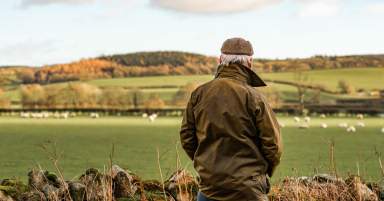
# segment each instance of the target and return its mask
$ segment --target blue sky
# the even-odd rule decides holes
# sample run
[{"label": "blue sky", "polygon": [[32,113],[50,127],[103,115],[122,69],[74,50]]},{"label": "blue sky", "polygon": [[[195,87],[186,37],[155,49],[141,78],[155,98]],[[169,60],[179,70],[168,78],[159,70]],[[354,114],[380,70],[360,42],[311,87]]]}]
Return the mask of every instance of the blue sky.
[{"label": "blue sky", "polygon": [[103,55],[120,54],[144,51],[182,51],[202,54],[209,56],[219,56],[222,43],[228,38],[241,37],[251,42],[254,48],[254,58],[303,58],[317,55],[384,54],[384,0],[379,0],[0,0],[0,66],[17,65],[39,66],[77,61],[83,58],[91,58]]}]

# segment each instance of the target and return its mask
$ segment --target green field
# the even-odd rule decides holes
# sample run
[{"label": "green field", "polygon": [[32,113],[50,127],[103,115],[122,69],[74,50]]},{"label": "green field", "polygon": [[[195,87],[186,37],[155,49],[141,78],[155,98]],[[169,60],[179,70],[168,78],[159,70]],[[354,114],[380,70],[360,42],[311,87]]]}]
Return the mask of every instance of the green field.
[{"label": "green field", "polygon": [[[338,90],[338,83],[340,79],[344,79],[352,85],[357,89],[363,89],[367,90],[378,89],[383,89],[384,77],[384,68],[344,68],[342,69],[316,70],[307,71],[303,71],[303,75],[308,75],[309,80],[312,80],[313,84],[319,83],[323,84],[328,88],[334,90]],[[282,72],[280,73],[263,73],[259,76],[264,79],[281,80],[294,82],[294,72]]]},{"label": "green field", "polygon": [[[140,117],[130,116],[102,116],[98,119],[92,119],[84,116],[71,119],[23,119],[16,117],[0,117],[0,180],[15,176],[27,182],[27,175],[31,168],[36,168],[36,160],[40,163],[43,169],[55,171],[54,167],[45,157],[44,150],[36,145],[41,143],[50,136],[52,141],[57,143],[59,150],[66,149],[66,157],[61,158],[61,165],[65,164],[63,175],[67,179],[71,179],[81,174],[90,166],[102,169],[109,164],[109,155],[112,151],[112,143],[115,142],[115,149],[113,163],[139,173],[141,177],[160,179],[157,161],[157,147],[162,153],[170,149],[161,159],[162,173],[166,174],[171,166],[171,171],[175,170],[176,158],[171,139],[178,141],[178,134],[181,122],[181,117],[158,117],[154,123]],[[284,145],[284,150],[281,163],[277,170],[276,175],[273,179],[277,179],[280,175],[293,176],[294,159],[298,170],[301,176],[308,176],[313,175],[310,166],[315,167],[315,152],[322,155],[319,165],[324,165],[320,172],[327,173],[329,165],[329,150],[322,139],[329,140],[334,136],[335,142],[335,157],[338,171],[344,174],[348,172],[357,173],[356,158],[360,151],[360,175],[363,171],[363,158],[361,149],[365,147],[365,158],[371,156],[375,144],[379,151],[384,151],[384,135],[380,131],[384,124],[384,118],[366,118],[361,121],[367,126],[363,128],[357,127],[356,133],[348,133],[345,128],[337,128],[338,123],[344,122],[355,126],[358,120],[351,118],[330,117],[322,120],[317,117],[312,117],[308,130],[298,130],[292,116],[282,116],[277,119],[287,125],[282,130]],[[381,176],[377,157],[374,156],[366,162],[366,175],[373,180],[378,180]],[[181,156],[181,161],[184,167],[190,161],[179,145],[179,152]],[[327,123],[329,128],[323,129],[318,126],[323,122]],[[196,175],[190,162],[187,169]]]},{"label": "green field", "polygon": [[[363,89],[367,90],[378,89],[383,89],[382,83],[384,83],[384,68],[347,68],[343,69],[315,70],[302,72],[308,75],[309,79],[312,80],[312,84],[321,83],[325,85],[328,89],[338,90],[338,83],[340,79],[344,79],[353,85],[357,89]],[[181,76],[167,76],[145,77],[122,78],[89,80],[84,82],[102,87],[109,86],[122,86],[126,87],[141,86],[185,86],[189,81],[207,82],[213,79],[215,75],[185,75]],[[156,88],[141,90],[149,97],[150,94],[156,92],[161,96],[163,100],[172,100],[172,96],[177,92],[178,88],[166,88],[164,89]],[[297,99],[297,88],[290,85],[271,83],[266,84],[275,86],[280,90],[286,99]],[[283,72],[281,73],[263,73],[259,74],[262,78],[267,79],[289,81],[294,81],[294,77],[293,72]],[[366,96],[352,95],[346,95],[323,93],[322,103],[328,103],[333,102],[337,99],[348,98],[366,98]],[[6,92],[6,95],[13,101],[21,101],[21,95],[19,90],[11,90]],[[53,84],[63,87],[67,87],[69,83],[65,82]],[[80,80],[73,83],[82,83]],[[310,99],[310,94],[305,97]]]}]

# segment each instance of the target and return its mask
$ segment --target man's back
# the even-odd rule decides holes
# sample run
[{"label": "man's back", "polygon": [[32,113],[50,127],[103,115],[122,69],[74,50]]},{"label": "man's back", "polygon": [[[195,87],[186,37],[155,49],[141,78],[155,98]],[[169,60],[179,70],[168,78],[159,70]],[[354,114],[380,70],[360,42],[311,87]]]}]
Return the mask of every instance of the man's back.
[{"label": "man's back", "polygon": [[255,200],[255,196],[263,190],[259,184],[264,184],[265,174],[268,170],[271,176],[278,163],[274,157],[280,157],[278,153],[280,148],[280,156],[282,146],[278,147],[277,144],[282,144],[280,130],[272,111],[263,95],[248,84],[252,84],[253,72],[241,65],[233,64],[220,69],[218,73],[217,78],[199,87],[193,92],[189,101],[180,134],[183,147],[194,162],[194,166],[200,177],[199,186],[201,193],[210,199],[223,200]]}]

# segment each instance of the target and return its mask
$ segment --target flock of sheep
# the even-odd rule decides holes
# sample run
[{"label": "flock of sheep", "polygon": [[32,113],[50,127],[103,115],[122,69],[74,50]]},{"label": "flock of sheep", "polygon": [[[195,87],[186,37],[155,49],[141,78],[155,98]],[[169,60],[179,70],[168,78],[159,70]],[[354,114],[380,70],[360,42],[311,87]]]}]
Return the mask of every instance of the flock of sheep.
[{"label": "flock of sheep", "polygon": [[[343,128],[347,128],[347,132],[355,132],[356,130],[357,129],[353,126],[352,125],[348,127],[348,124],[346,123],[341,123],[337,126]],[[310,127],[306,124],[300,124],[302,125],[298,125],[297,128],[302,129],[307,129]],[[357,125],[357,127],[363,127],[366,125],[362,122],[358,122]],[[363,115],[361,114],[357,114],[356,117],[356,119],[363,119]],[[294,121],[297,123],[300,122],[300,118],[298,117],[294,117]],[[327,128],[327,124],[323,123],[321,123],[320,126],[322,128]],[[310,117],[305,117],[304,120],[306,122],[310,122]],[[325,114],[321,114],[320,117],[321,119],[325,119]],[[284,123],[280,123],[280,127],[284,128],[285,126],[285,124]],[[383,134],[384,132],[384,126],[381,131]]]},{"label": "flock of sheep", "polygon": [[[42,118],[46,118],[50,117],[50,114],[48,113],[21,113],[20,116],[20,118],[36,118],[40,119]],[[53,116],[53,118],[64,118],[64,119],[68,118],[68,113],[54,113]],[[91,113],[90,116],[92,118],[99,118],[99,114],[97,113]],[[73,112],[69,114],[69,117],[76,117],[76,113]]]},{"label": "flock of sheep", "polygon": [[155,122],[153,121],[157,118],[157,114],[153,114],[149,116],[148,115],[147,113],[143,113],[142,116],[142,118],[148,118],[150,122]]}]

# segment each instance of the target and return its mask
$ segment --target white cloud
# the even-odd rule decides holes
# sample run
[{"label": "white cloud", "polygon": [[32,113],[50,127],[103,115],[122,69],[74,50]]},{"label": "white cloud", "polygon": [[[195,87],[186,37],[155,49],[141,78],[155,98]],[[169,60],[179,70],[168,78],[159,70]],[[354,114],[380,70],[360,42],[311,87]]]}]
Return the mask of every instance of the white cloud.
[{"label": "white cloud", "polygon": [[384,3],[377,3],[379,4],[375,4],[364,7],[362,10],[364,13],[368,13],[379,14],[384,15]]},{"label": "white cloud", "polygon": [[4,43],[0,44],[0,56],[1,54],[0,62],[0,66],[3,64],[13,64],[17,65],[17,62],[23,61],[22,62],[28,61],[29,62],[34,60],[38,58],[47,58],[47,54],[49,54],[56,51],[56,48],[54,46],[54,42],[49,40],[37,42],[35,41],[29,40],[23,42],[14,44]]},{"label": "white cloud", "polygon": [[284,0],[224,0],[165,0],[151,0],[151,5],[157,7],[176,11],[189,13],[196,14],[215,14],[219,13],[224,14],[242,12],[258,9],[265,6],[281,2]]},{"label": "white cloud", "polygon": [[339,5],[335,4],[328,4],[322,1],[317,1],[305,7],[297,13],[296,14],[295,16],[299,18],[318,18],[329,17],[334,15],[338,12],[339,8]]},{"label": "white cloud", "polygon": [[117,18],[123,16],[128,12],[128,9],[112,9],[108,11],[107,11],[106,15],[108,16],[106,17]]},{"label": "white cloud", "polygon": [[94,0],[18,0],[17,2],[17,6],[22,7],[26,7],[28,6],[37,4],[37,5],[41,4],[40,5],[56,3],[73,3],[71,4],[82,3],[91,2]]}]

